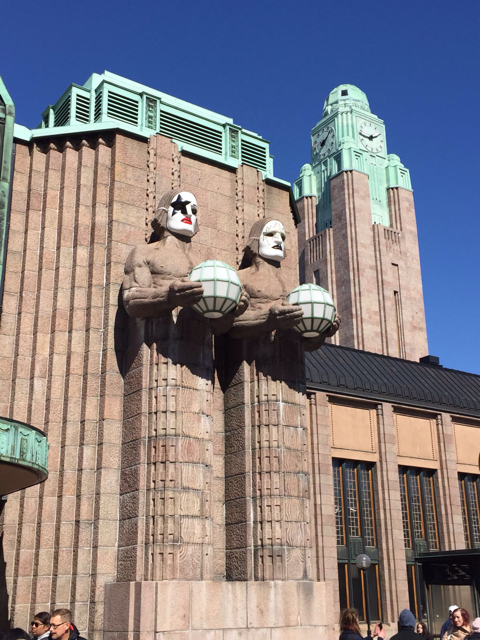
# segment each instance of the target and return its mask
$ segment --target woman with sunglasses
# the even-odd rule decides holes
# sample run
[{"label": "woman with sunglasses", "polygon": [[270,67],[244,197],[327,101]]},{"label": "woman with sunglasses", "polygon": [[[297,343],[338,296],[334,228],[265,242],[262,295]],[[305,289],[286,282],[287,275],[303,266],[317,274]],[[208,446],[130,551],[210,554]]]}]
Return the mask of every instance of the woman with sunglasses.
[{"label": "woman with sunglasses", "polygon": [[31,624],[32,630],[32,636],[34,640],[45,640],[49,637],[50,633],[50,614],[47,612],[38,612],[34,617],[34,619]]}]

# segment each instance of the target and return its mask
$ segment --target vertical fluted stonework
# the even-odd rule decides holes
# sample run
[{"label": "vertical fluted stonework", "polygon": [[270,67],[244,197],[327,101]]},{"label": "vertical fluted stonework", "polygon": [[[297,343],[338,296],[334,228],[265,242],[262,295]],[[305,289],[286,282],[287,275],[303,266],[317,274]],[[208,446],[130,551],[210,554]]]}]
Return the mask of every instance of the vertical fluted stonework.
[{"label": "vertical fluted stonework", "polygon": [[278,335],[273,341],[267,336],[237,344],[233,339],[228,348],[229,358],[235,353],[237,364],[229,368],[229,380],[226,392],[226,511],[227,533],[227,575],[229,579],[278,580],[307,580],[311,578],[310,499],[310,479],[308,469],[308,448],[302,348],[295,340],[283,339]]},{"label": "vertical fluted stonework", "polygon": [[213,528],[212,523],[213,445],[212,441],[213,365],[210,329],[206,321],[193,311],[183,310],[176,316],[154,320],[128,320],[132,345],[126,377],[123,471],[125,476],[122,486],[119,580],[210,580],[213,576]]},{"label": "vertical fluted stonework", "polygon": [[192,312],[179,313],[176,323],[165,320],[152,321],[150,329],[154,332],[150,364],[148,446],[148,492],[147,497],[149,570],[147,579],[156,580],[174,579],[197,580],[208,580],[213,578],[212,485],[213,481],[212,404],[212,383],[213,369],[211,351],[211,336],[207,323]]}]

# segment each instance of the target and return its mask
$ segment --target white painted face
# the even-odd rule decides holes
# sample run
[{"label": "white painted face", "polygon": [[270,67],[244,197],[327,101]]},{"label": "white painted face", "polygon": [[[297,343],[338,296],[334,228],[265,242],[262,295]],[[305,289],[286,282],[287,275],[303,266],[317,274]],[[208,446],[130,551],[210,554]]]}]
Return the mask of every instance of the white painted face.
[{"label": "white painted face", "polygon": [[171,203],[167,215],[167,229],[171,232],[191,237],[197,233],[197,202],[195,197],[192,193],[186,192],[180,192]]},{"label": "white painted face", "polygon": [[278,221],[274,220],[265,225],[259,239],[259,254],[264,258],[279,262],[283,260],[285,256],[285,244],[286,234],[284,226]]}]

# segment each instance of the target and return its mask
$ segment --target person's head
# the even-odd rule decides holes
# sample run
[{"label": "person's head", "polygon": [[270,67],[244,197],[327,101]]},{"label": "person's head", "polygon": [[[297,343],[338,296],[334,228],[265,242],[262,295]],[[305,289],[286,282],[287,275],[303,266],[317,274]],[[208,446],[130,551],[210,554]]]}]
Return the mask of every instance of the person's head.
[{"label": "person's head", "polygon": [[361,635],[360,630],[359,624],[358,615],[357,611],[353,608],[347,608],[342,610],[340,616],[340,630],[351,630]]},{"label": "person's head", "polygon": [[39,637],[44,634],[48,632],[50,628],[50,614],[47,612],[40,612],[35,614],[34,618],[31,624],[32,635],[35,637]]},{"label": "person's head", "polygon": [[398,624],[400,628],[408,628],[415,629],[416,622],[414,616],[410,610],[404,608],[400,614]]},{"label": "person's head", "polygon": [[161,199],[153,221],[152,226],[157,235],[161,238],[167,229],[171,233],[190,238],[198,232],[197,210],[198,210],[196,198],[192,193],[178,190],[170,191],[163,195]]},{"label": "person's head", "polygon": [[472,623],[472,631],[475,633],[480,633],[480,617],[477,617]]},{"label": "person's head", "polygon": [[255,221],[250,231],[248,240],[244,250],[244,258],[242,262],[242,268],[250,266],[254,258],[259,255],[265,259],[280,263],[286,256],[286,250],[285,245],[286,233],[283,224],[279,221],[273,218],[266,218]]},{"label": "person's head", "polygon": [[50,637],[54,640],[64,640],[69,637],[72,620],[72,615],[70,610],[66,609],[58,609],[53,611],[50,618]]},{"label": "person's head", "polygon": [[12,628],[2,634],[2,640],[30,640],[29,634],[24,630],[20,628]]},{"label": "person's head", "polygon": [[452,625],[458,628],[468,626],[470,622],[470,614],[465,609],[461,608],[457,608],[452,615]]},{"label": "person's head", "polygon": [[419,622],[418,621],[416,630],[417,634],[421,634],[422,635],[427,636],[429,632],[428,633],[428,628],[425,622]]},{"label": "person's head", "polygon": [[457,609],[458,609],[458,606],[456,605],[451,605],[449,608],[449,619],[452,619],[453,612]]}]

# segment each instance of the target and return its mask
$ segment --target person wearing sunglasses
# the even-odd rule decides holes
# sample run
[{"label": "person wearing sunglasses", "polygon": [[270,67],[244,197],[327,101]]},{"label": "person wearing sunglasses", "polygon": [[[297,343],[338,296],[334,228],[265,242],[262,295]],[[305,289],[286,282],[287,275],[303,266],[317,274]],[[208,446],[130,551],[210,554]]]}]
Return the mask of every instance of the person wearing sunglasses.
[{"label": "person wearing sunglasses", "polygon": [[72,615],[70,610],[66,609],[58,609],[53,611],[50,618],[50,636],[51,640],[86,640],[82,638],[76,626],[72,622]]},{"label": "person wearing sunglasses", "polygon": [[31,630],[32,636],[34,640],[41,640],[48,638],[50,634],[50,614],[47,612],[40,612],[35,615],[33,620],[31,623]]}]

